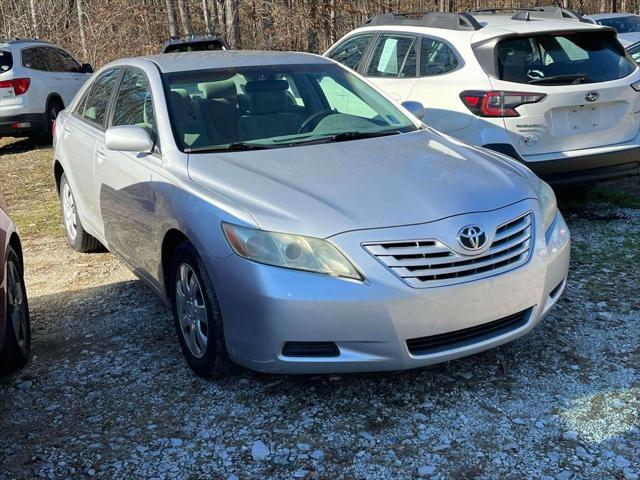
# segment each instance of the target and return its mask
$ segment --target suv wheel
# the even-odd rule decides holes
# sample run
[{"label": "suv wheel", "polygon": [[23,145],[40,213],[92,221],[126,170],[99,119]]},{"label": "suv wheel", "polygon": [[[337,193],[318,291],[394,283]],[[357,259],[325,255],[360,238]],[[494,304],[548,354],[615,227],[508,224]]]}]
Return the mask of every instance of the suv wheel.
[{"label": "suv wheel", "polygon": [[52,142],[53,138],[53,126],[56,119],[60,111],[64,109],[62,102],[58,99],[54,98],[49,101],[47,105],[47,109],[45,113],[45,119],[46,123],[44,132],[41,138],[44,143],[48,144]]},{"label": "suv wheel", "polygon": [[69,245],[75,250],[82,253],[93,251],[100,247],[100,243],[93,237],[84,230],[77,211],[75,198],[70,185],[65,174],[63,174],[60,181],[60,200],[64,227]]},{"label": "suv wheel", "polygon": [[31,345],[31,331],[28,304],[24,280],[22,263],[14,249],[10,246],[7,252],[7,262],[6,269],[7,273],[5,299],[6,303],[6,331],[4,344],[0,350],[0,371],[10,371],[22,367],[28,361]]},{"label": "suv wheel", "polygon": [[224,339],[222,318],[218,303],[211,283],[201,260],[195,249],[190,243],[185,241],[177,246],[171,266],[170,288],[171,302],[177,334],[183,353],[191,369],[200,376],[217,378],[227,375],[230,366]]}]

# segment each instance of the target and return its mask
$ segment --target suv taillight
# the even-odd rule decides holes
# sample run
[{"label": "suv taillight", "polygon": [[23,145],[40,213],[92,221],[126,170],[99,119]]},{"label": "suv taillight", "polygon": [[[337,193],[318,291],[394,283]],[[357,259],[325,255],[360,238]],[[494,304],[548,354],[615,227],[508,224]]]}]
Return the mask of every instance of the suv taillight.
[{"label": "suv taillight", "polygon": [[11,80],[0,81],[0,88],[13,88],[16,96],[26,93],[29,88],[30,84],[30,78],[19,78]]},{"label": "suv taillight", "polygon": [[476,115],[482,117],[518,117],[519,113],[515,109],[519,106],[526,104],[537,103],[547,96],[546,94],[500,91],[465,91],[460,94],[460,98],[470,111]]}]

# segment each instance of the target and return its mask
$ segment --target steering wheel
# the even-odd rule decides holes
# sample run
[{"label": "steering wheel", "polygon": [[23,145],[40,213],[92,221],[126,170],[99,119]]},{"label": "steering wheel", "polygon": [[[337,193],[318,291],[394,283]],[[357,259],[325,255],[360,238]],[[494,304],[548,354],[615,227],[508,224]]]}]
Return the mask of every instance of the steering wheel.
[{"label": "steering wheel", "polygon": [[333,114],[338,113],[335,111],[330,109],[326,109],[315,113],[310,116],[306,119],[298,130],[298,134],[312,132],[321,120]]}]

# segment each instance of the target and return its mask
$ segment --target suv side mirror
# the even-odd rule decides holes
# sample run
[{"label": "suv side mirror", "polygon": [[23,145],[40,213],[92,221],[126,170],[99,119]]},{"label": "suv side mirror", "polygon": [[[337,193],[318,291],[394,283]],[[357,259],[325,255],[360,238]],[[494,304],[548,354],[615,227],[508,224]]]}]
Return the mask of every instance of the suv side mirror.
[{"label": "suv side mirror", "polygon": [[92,65],[88,63],[83,63],[81,67],[81,73],[93,73],[94,70],[93,69]]},{"label": "suv side mirror", "polygon": [[105,141],[107,149],[117,151],[143,153],[150,153],[153,149],[154,143],[149,134],[144,128],[136,125],[130,125],[126,126],[117,126],[108,128],[105,133]]},{"label": "suv side mirror", "polygon": [[401,105],[412,114],[412,115],[421,120],[425,117],[425,109],[422,103],[415,101],[404,101]]}]

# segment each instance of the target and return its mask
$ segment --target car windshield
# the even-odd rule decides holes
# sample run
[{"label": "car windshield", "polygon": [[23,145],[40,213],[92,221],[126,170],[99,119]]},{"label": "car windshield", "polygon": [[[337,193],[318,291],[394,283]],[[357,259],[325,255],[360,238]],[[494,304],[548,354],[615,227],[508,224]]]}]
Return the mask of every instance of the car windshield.
[{"label": "car windshield", "polygon": [[175,136],[179,147],[187,152],[233,149],[279,148],[305,144],[349,140],[408,132],[418,129],[413,122],[393,104],[360,79],[342,67],[331,64],[285,65],[257,66],[172,73],[164,75],[166,92]]},{"label": "car windshield", "polygon": [[629,16],[621,17],[605,18],[596,21],[601,25],[611,27],[615,29],[619,33],[623,33],[640,32],[640,16],[631,15]]},{"label": "car windshield", "polygon": [[8,71],[12,69],[13,65],[13,61],[11,52],[0,50],[0,74]]},{"label": "car windshield", "polygon": [[602,82],[619,79],[630,75],[636,68],[626,56],[612,34],[605,32],[584,32],[580,33],[565,33],[538,35],[527,37],[507,38],[497,44],[499,75],[502,80],[520,83],[554,85],[559,85]]}]

